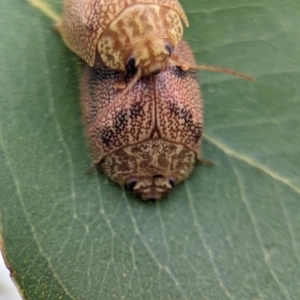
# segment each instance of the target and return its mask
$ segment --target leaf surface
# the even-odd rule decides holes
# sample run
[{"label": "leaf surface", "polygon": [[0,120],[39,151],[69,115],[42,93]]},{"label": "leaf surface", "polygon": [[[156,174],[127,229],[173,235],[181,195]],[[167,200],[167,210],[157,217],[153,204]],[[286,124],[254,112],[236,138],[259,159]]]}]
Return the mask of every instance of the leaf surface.
[{"label": "leaf surface", "polygon": [[86,176],[82,173],[91,163],[81,118],[79,98],[79,85],[82,62],[65,47],[58,34],[53,31],[54,19],[61,14],[61,0],[42,1],[2,0],[0,4],[0,169],[2,247],[13,277],[25,299],[238,299],[248,300],[259,299],[298,299],[300,291],[300,149],[300,73],[300,6],[297,0],[224,1],[206,0],[181,1],[191,24],[185,32],[185,38],[192,47],[199,63],[230,68],[254,76],[257,80],[253,83],[226,75],[201,72],[200,77],[205,103],[205,134],[202,147],[202,158],[214,161],[215,167],[196,166],[193,175],[158,204],[142,203],[103,176],[92,173]]}]

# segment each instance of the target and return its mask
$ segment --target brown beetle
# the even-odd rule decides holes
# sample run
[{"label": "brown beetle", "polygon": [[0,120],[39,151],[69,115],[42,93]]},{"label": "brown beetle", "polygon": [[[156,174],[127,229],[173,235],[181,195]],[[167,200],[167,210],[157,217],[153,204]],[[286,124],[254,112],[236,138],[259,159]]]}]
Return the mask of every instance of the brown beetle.
[{"label": "brown beetle", "polygon": [[124,72],[133,67],[137,69],[137,80],[142,76],[147,76],[167,68],[168,64],[168,57],[172,54],[174,49],[182,39],[183,31],[181,20],[188,26],[187,18],[182,8],[177,0],[109,0],[65,0],[64,4],[62,22],[57,25],[57,29],[61,33],[64,40],[68,47],[86,61],[90,66],[94,66],[97,54],[99,55],[102,61],[107,67]]},{"label": "brown beetle", "polygon": [[[203,109],[202,98],[197,79],[196,71],[192,70],[184,71],[175,66],[169,66],[165,72],[142,78],[129,90],[126,96],[116,97],[117,93],[115,85],[119,77],[119,72],[100,65],[92,68],[86,65],[81,86],[81,92],[82,106],[88,135],[91,145],[95,165],[99,164],[104,173],[112,180],[126,187],[145,200],[158,200],[178,183],[185,179],[191,174],[195,161],[198,157],[203,125]],[[195,63],[192,52],[185,42],[181,42],[175,51],[180,58],[191,64]]]},{"label": "brown beetle", "polygon": [[[119,80],[115,80],[115,86],[124,90],[118,96],[122,98],[140,77],[148,76],[165,70],[171,64],[178,66],[183,70],[197,69],[227,73],[251,80],[251,78],[237,72],[224,69],[201,66],[197,66],[195,62],[185,60],[183,57],[178,57],[174,51],[182,39],[183,31],[181,20],[188,26],[188,20],[182,8],[177,0],[64,0],[62,21],[55,27],[61,34],[68,47],[77,54],[91,66],[94,66],[96,61],[114,70],[120,71]],[[134,75],[126,87],[124,76],[134,70]]]}]

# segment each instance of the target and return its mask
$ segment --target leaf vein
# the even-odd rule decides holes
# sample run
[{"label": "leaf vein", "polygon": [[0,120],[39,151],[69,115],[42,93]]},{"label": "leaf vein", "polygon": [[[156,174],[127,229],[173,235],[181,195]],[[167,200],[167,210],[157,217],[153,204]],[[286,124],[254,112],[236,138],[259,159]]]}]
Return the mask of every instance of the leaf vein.
[{"label": "leaf vein", "polygon": [[[49,74],[48,73],[46,77],[46,81],[48,88],[47,93],[48,91],[50,112],[52,113],[54,121],[56,125],[56,129],[59,141],[60,141],[64,150],[65,151],[70,170],[70,183],[71,197],[73,205],[73,218],[77,220],[76,204],[75,200],[76,196],[75,190],[74,175],[74,170],[72,157],[70,151],[66,142],[63,135],[60,123],[57,117],[55,110],[54,98],[52,93],[51,84],[51,80]],[[42,58],[44,61],[47,70],[50,70],[48,60],[46,55],[46,51],[40,51],[43,53]],[[41,40],[44,47],[45,50],[46,48],[46,44],[45,37],[42,33],[41,36]]]},{"label": "leaf vein", "polygon": [[162,264],[158,259],[151,248],[146,242],[143,237],[139,229],[135,218],[132,212],[131,208],[129,204],[129,201],[125,193],[123,191],[123,195],[126,201],[126,206],[136,234],[140,239],[142,243],[152,258],[155,263],[157,264],[158,268],[166,271],[170,277],[175,283],[176,287],[180,290],[184,299],[188,299],[185,294],[180,284],[174,275],[168,267],[168,266]]},{"label": "leaf vein", "polygon": [[286,185],[299,194],[300,194],[300,188],[291,183],[288,179],[278,174],[274,171],[268,167],[264,165],[252,158],[246,155],[242,154],[239,153],[217,139],[212,136],[208,134],[204,134],[204,138],[220,149],[229,156],[239,160],[245,162],[249,165],[259,169],[270,176],[274,179]]},{"label": "leaf vein", "polygon": [[47,256],[42,247],[37,235],[36,230],[31,221],[24,202],[20,188],[19,182],[15,173],[12,166],[9,155],[4,142],[3,137],[2,130],[2,126],[0,126],[0,144],[2,148],[11,174],[13,179],[18,197],[23,211],[26,219],[31,229],[33,236],[34,241],[35,241],[39,251],[40,252],[42,257],[46,260],[55,278],[62,288],[63,290],[70,298],[75,300],[75,298],[68,290],[57,274],[52,264],[51,259]]},{"label": "leaf vein", "polygon": [[27,0],[28,3],[33,6],[37,8],[41,11],[48,17],[55,22],[59,22],[60,20],[60,16],[53,11],[45,2],[38,0]]},{"label": "leaf vein", "polygon": [[288,292],[284,286],[280,281],[276,273],[273,268],[272,268],[268,258],[268,254],[266,250],[263,245],[263,240],[260,233],[259,227],[257,223],[256,219],[250,205],[249,201],[248,201],[244,191],[244,186],[241,181],[241,177],[237,169],[231,161],[233,170],[236,176],[237,181],[240,189],[241,197],[242,200],[244,204],[247,209],[249,215],[254,228],[254,231],[259,243],[261,250],[262,250],[264,259],[269,270],[271,275],[280,288],[284,294],[286,299],[291,299],[288,293]]},{"label": "leaf vein", "polygon": [[184,184],[188,200],[189,205],[192,215],[194,223],[197,229],[198,236],[202,242],[209,256],[209,259],[212,265],[214,272],[219,283],[219,285],[224,292],[228,298],[233,300],[234,298],[229,291],[223,281],[219,270],[214,260],[212,251],[209,247],[204,237],[203,230],[198,221],[195,212],[196,211],[194,206],[193,197],[189,188],[187,184],[184,181]]}]

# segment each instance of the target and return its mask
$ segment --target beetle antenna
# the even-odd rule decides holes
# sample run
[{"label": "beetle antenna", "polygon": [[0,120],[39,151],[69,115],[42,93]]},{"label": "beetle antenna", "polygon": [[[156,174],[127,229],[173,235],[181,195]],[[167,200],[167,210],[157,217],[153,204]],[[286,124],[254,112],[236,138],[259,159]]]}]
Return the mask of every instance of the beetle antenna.
[{"label": "beetle antenna", "polygon": [[239,77],[246,80],[252,81],[256,80],[252,77],[236,71],[224,68],[215,67],[211,66],[199,65],[190,65],[181,60],[180,58],[175,55],[173,55],[169,58],[169,62],[173,65],[175,65],[179,67],[183,70],[185,71],[193,69],[202,70],[208,71],[211,72],[223,73]]},{"label": "beetle antenna", "polygon": [[141,78],[142,72],[140,68],[138,68],[136,73],[135,75],[130,82],[123,91],[119,94],[117,96],[114,101],[117,101],[118,100],[126,94],[127,94],[127,93],[140,78]]},{"label": "beetle antenna", "polygon": [[205,70],[206,71],[212,72],[223,73],[239,77],[246,80],[252,81],[256,80],[251,76],[249,76],[239,72],[232,70],[224,68],[215,67],[211,66],[200,65],[196,65],[194,66],[190,66],[189,69]]},{"label": "beetle antenna", "polygon": [[[138,68],[136,73],[128,85],[118,94],[116,94],[115,98],[110,102],[108,106],[107,106],[100,111],[102,112],[98,114],[97,119],[98,121],[96,122],[103,122],[102,119],[106,117],[108,113],[109,115],[111,112],[112,107],[117,107],[122,106],[123,102],[124,102],[122,98],[123,97],[125,96],[135,83],[137,83],[140,78],[141,78],[142,70]],[[93,168],[91,167],[88,171]],[[117,90],[119,89],[115,87]]]}]

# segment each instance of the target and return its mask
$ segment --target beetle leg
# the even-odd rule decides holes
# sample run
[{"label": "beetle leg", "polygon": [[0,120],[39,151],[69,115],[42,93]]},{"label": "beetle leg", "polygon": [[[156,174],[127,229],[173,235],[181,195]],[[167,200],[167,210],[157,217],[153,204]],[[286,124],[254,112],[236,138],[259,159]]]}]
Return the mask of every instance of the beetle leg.
[{"label": "beetle leg", "polygon": [[84,174],[87,174],[94,170],[97,166],[97,164],[95,164],[93,165],[84,171]]},{"label": "beetle leg", "polygon": [[213,162],[206,160],[201,159],[200,155],[199,154],[198,152],[196,158],[196,159],[198,163],[199,163],[206,166],[213,166],[214,164]]},{"label": "beetle leg", "polygon": [[60,23],[56,23],[54,26],[54,30],[60,34],[61,34],[60,27],[61,29],[62,22],[58,22]]},{"label": "beetle leg", "polygon": [[118,90],[122,90],[126,88],[127,84],[125,80],[124,75],[121,71],[119,74],[119,76],[118,80],[114,83],[114,87]]},{"label": "beetle leg", "polygon": [[190,65],[179,58],[176,54],[172,54],[170,58],[169,57],[169,62],[173,65],[180,67],[183,71],[186,71],[190,69]]}]

